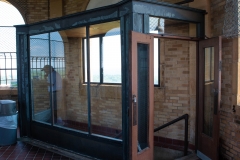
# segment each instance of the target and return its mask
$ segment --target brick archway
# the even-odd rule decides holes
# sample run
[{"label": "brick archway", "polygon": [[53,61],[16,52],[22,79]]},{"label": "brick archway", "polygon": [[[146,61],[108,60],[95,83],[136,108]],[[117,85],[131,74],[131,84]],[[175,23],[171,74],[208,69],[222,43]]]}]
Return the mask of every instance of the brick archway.
[{"label": "brick archway", "polygon": [[0,0],[0,2],[5,2],[12,5],[13,6],[18,10],[22,17],[26,25],[27,23],[27,16],[26,18],[27,12],[27,5],[25,1],[27,0],[16,0],[18,1],[14,0]]}]

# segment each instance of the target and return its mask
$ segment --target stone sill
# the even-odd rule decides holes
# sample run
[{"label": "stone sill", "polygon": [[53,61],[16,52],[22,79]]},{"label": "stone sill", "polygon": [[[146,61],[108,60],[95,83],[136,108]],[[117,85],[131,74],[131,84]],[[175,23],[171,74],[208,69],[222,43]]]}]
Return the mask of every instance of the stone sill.
[{"label": "stone sill", "polygon": [[18,95],[18,91],[16,87],[12,88],[13,87],[0,87],[0,95]]},{"label": "stone sill", "polygon": [[[123,86],[120,84],[90,84],[91,87],[96,87],[100,86],[105,87],[118,87],[119,88]],[[87,84],[85,83],[83,83],[82,86],[87,86]]]}]

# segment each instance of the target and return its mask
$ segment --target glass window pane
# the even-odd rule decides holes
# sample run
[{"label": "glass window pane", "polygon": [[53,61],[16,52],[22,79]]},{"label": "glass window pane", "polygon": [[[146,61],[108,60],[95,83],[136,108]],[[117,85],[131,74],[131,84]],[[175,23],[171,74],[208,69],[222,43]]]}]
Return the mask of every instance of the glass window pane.
[{"label": "glass window pane", "polygon": [[99,37],[95,38],[90,38],[90,70],[91,68],[90,73],[90,81],[93,82],[100,82],[100,50]]},{"label": "glass window pane", "polygon": [[16,62],[16,28],[14,27],[9,27],[3,26],[5,27],[0,27],[1,38],[0,41],[0,72],[1,70],[0,78],[1,76],[0,82],[0,86],[5,86],[16,87],[16,83],[17,79],[16,80],[17,75],[16,68],[17,63]]},{"label": "glass window pane", "polygon": [[59,33],[60,32],[51,32],[50,35],[50,39],[51,67],[52,67],[51,70],[50,75],[48,75],[48,77],[51,76],[50,81],[51,81],[50,86],[52,86],[51,91],[52,100],[52,104],[54,124],[59,125],[63,125],[64,123],[64,114],[62,114],[64,111],[63,105],[64,101],[62,97],[63,97],[64,90],[63,89],[63,79],[65,76],[65,62],[64,45],[63,41]]},{"label": "glass window pane", "polygon": [[[122,88],[121,84],[115,85],[99,85],[91,84],[90,88],[91,96],[91,124],[92,134],[95,134],[107,137],[118,139],[122,139],[122,92]],[[94,64],[95,65],[101,66],[101,70],[97,71],[102,71],[101,78],[101,82],[106,83],[121,83],[121,54],[120,21],[113,21],[111,22],[103,23],[90,26],[90,35],[96,37],[100,37],[100,46],[92,45],[90,47],[90,51],[97,49],[101,52],[98,52],[99,56],[96,55],[96,59],[98,58],[100,65]]]},{"label": "glass window pane", "polygon": [[107,36],[103,37],[103,77],[103,82],[106,83],[121,83],[121,42],[120,35],[115,35],[113,36]]},{"label": "glass window pane", "polygon": [[204,97],[204,107],[203,109],[204,113],[203,132],[204,133],[209,136],[212,137],[213,127],[213,121],[214,103],[214,76],[211,75],[214,75],[214,48],[212,47],[208,47],[210,48],[205,48],[205,74]]},{"label": "glass window pane", "polygon": [[137,60],[138,66],[137,70],[138,74],[138,104],[138,142],[142,150],[147,147],[148,147],[148,122],[148,111],[149,103],[148,93],[149,89],[148,85],[149,79],[149,73],[148,75],[149,69],[149,49],[147,44],[142,44],[138,43],[137,46]]},{"label": "glass window pane", "polygon": [[159,85],[159,40],[156,38],[154,38],[154,85]]},{"label": "glass window pane", "polygon": [[[90,38],[90,70],[90,82],[99,83],[100,81],[100,38],[98,37],[94,38]],[[84,75],[85,79],[85,82],[87,82],[87,42],[85,38],[84,41],[84,57],[85,71]]]},{"label": "glass window pane", "polygon": [[51,123],[51,116],[50,99],[50,95],[48,89],[47,74],[41,71],[41,70],[44,66],[45,65],[50,63],[49,58],[49,34],[39,34],[41,35],[30,36],[30,64],[31,84],[32,94],[31,92],[32,98],[32,106],[33,120],[45,123]]},{"label": "glass window pane", "polygon": [[[83,49],[82,42],[86,36],[86,27],[81,27],[77,28],[66,30],[61,31],[60,34],[63,40],[63,47],[54,43],[55,46],[57,46],[56,50],[61,52],[57,53],[58,57],[56,60],[55,65],[61,68],[65,69],[65,76],[61,74],[62,82],[62,91],[56,95],[57,99],[57,103],[59,102],[62,104],[57,104],[57,120],[56,125],[59,126],[77,131],[81,131],[87,134],[88,118],[88,111],[87,98],[88,100],[87,91],[87,85],[83,83],[83,73],[84,69],[83,56]],[[57,40],[57,35],[53,36],[53,40]],[[62,70],[58,70],[59,73]],[[63,53],[65,54],[58,54]]]},{"label": "glass window pane", "polygon": [[149,33],[160,34],[172,35],[181,36],[187,36],[196,37],[196,24],[192,23],[190,23],[182,21],[169,19],[158,17],[151,17],[150,15],[149,20]]}]

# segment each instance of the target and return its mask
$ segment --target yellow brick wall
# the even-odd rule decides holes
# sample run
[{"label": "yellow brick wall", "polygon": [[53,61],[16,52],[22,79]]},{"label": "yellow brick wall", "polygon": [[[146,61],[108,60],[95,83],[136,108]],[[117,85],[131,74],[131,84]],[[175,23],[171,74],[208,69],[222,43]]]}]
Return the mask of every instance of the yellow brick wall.
[{"label": "yellow brick wall", "polygon": [[64,4],[63,3],[64,12],[63,10],[64,14],[62,15],[66,15],[79,12],[86,10],[87,5],[89,1],[90,0],[64,0],[63,2]]},{"label": "yellow brick wall", "polygon": [[[164,39],[166,40],[161,40],[161,43],[164,43],[164,49],[161,49],[161,54],[164,54],[164,61],[165,59],[164,69],[163,80],[164,86],[161,86],[161,88],[155,88],[155,93],[154,97],[155,103],[154,114],[155,118],[154,125],[155,123],[155,128],[170,121],[183,115],[184,114],[189,114],[190,108],[190,99],[188,83],[189,83],[189,50],[188,52],[189,43],[186,41],[174,40],[170,40]],[[184,129],[184,120],[174,125],[155,134],[155,135],[159,135],[170,138],[179,139],[184,139],[183,133]],[[194,141],[190,143],[194,144]]]},{"label": "yellow brick wall", "polygon": [[[6,2],[7,2],[11,4],[17,8],[23,17],[25,21],[26,25],[27,24],[33,23],[45,20],[50,19],[51,15],[50,17],[50,11],[51,1],[55,2],[55,0],[0,0]],[[58,17],[59,13],[60,14],[62,15],[66,15],[76,13],[85,10],[89,2],[89,0],[80,0],[82,1],[74,0],[60,0],[58,1],[62,1],[62,14],[57,12],[58,15],[55,15],[52,12],[51,14],[55,16],[52,17]]]}]

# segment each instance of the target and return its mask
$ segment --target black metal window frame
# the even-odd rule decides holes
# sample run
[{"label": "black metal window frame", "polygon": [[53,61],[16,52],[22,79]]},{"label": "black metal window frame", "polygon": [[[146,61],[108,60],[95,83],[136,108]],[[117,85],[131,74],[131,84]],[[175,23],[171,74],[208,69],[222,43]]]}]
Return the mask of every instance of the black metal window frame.
[{"label": "black metal window frame", "polygon": [[[99,38],[99,65],[100,81],[98,82],[89,82],[92,84],[98,84],[115,85],[121,85],[121,83],[104,83],[103,80],[103,70],[104,72],[103,63],[103,51],[102,46],[103,38],[105,34],[98,34],[100,35],[96,35],[89,37],[89,39],[92,38]],[[158,38],[153,38],[158,40],[157,44],[158,46],[158,51],[157,68],[153,68],[156,69],[157,69],[157,77],[158,81],[157,84],[154,84],[155,87],[160,87],[160,39]],[[85,66],[85,62],[87,58],[86,56],[85,58],[85,40],[87,39],[85,36],[82,41],[82,49],[83,69],[83,83],[86,84],[87,84],[87,81],[85,81],[86,77],[85,75],[88,73],[85,73],[86,69]]]},{"label": "black metal window frame", "polygon": [[[103,64],[103,51],[102,46],[103,48],[102,42],[103,44],[103,36],[104,38],[105,34],[100,34],[98,35],[90,36],[89,39],[94,38],[99,38],[99,63],[100,67],[99,65],[100,70],[99,68],[100,81],[98,82],[89,82],[92,84],[99,84],[116,85],[120,85],[123,83],[104,83],[103,80],[104,79],[103,76],[103,69],[104,71]],[[85,44],[85,40],[87,40],[86,36],[84,39],[83,37],[82,46],[82,51],[83,55],[82,53],[83,61],[83,83],[86,84],[87,84],[87,81],[85,81],[87,73],[85,73],[86,68],[85,67],[85,62],[87,59],[87,57],[85,57],[85,49],[86,51]],[[90,68],[89,68],[90,70],[92,69]],[[120,35],[121,37],[121,34]],[[121,55],[121,52],[120,53]]]}]

